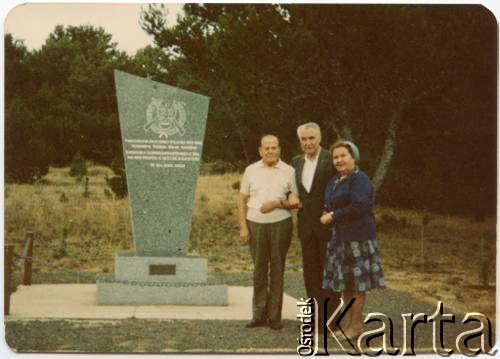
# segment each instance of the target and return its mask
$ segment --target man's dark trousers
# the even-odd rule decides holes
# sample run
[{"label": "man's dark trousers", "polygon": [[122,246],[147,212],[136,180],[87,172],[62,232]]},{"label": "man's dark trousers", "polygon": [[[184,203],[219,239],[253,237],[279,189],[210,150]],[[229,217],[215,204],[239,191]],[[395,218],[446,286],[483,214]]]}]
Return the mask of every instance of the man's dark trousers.
[{"label": "man's dark trousers", "polygon": [[254,267],[253,321],[264,321],[268,319],[271,323],[279,323],[281,320],[284,283],[284,273],[286,256],[291,242],[292,234],[292,218],[287,219],[274,223],[258,223],[247,221],[250,233],[250,249]]},{"label": "man's dark trousers", "polygon": [[339,293],[322,289],[323,271],[327,244],[331,236],[331,227],[320,224],[320,218],[323,212],[325,187],[334,174],[334,170],[331,156],[329,152],[321,148],[319,154],[317,166],[315,171],[311,188],[309,192],[304,188],[302,181],[302,173],[305,160],[304,155],[296,156],[292,161],[292,165],[296,171],[296,180],[300,198],[302,203],[302,207],[298,212],[298,229],[302,250],[304,283],[308,297],[317,299],[320,310],[316,314],[320,320],[320,325],[323,317],[323,305],[325,297],[330,297],[329,308],[329,314],[333,313],[333,309],[338,306],[340,296]]}]

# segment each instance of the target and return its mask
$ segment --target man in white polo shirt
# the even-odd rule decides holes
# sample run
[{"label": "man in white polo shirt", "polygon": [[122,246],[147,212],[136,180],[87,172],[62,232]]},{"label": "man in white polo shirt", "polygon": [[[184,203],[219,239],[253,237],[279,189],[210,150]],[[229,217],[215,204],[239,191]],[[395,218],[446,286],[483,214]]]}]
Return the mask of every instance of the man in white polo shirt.
[{"label": "man in white polo shirt", "polygon": [[[261,160],[248,166],[245,170],[241,183],[238,207],[241,243],[249,243],[254,266],[253,320],[245,326],[250,328],[270,325],[271,329],[277,330],[282,328],[281,319],[285,258],[290,245],[292,234],[292,222],[290,209],[298,206],[298,193],[295,180],[295,169],[280,160],[280,149],[278,137],[271,135],[262,137],[259,149]],[[268,284],[268,275],[270,279]]]}]

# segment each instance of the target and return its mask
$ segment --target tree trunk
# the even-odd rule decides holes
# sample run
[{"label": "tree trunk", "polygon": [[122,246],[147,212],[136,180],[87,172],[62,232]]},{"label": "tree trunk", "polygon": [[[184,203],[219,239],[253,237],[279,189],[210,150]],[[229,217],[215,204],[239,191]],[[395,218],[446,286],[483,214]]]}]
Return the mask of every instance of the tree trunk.
[{"label": "tree trunk", "polygon": [[245,159],[247,166],[250,162],[250,161],[243,134],[241,130],[241,127],[239,123],[236,118],[237,115],[231,110],[231,106],[227,102],[221,91],[216,92],[221,104],[224,108],[226,114],[230,120],[233,124],[239,140]]},{"label": "tree trunk", "polygon": [[382,156],[380,160],[373,178],[374,190],[375,196],[382,184],[391,162],[394,155],[395,149],[395,145],[397,133],[397,129],[401,118],[401,113],[405,103],[405,101],[401,101],[398,107],[393,111],[390,122],[388,128],[387,136],[384,144]]},{"label": "tree trunk", "polygon": [[243,134],[241,130],[241,127],[239,123],[236,119],[234,114],[230,112],[230,107],[224,100],[224,107],[226,108],[226,112],[228,116],[233,124],[236,132],[238,136],[240,143],[245,159],[247,166],[250,162],[250,161]]},{"label": "tree trunk", "polygon": [[343,126],[340,133],[342,139],[349,141],[351,141],[353,140],[351,128],[347,125],[347,124]]},{"label": "tree trunk", "polygon": [[[335,118],[335,113],[334,109],[335,107],[339,108],[338,113],[339,119],[336,123],[332,121],[330,124],[330,128],[335,136],[335,140],[331,143],[333,143],[339,140],[345,140],[352,141],[352,130],[348,124],[347,117],[347,110],[345,104],[340,102],[334,106],[329,102],[329,107],[332,118]],[[340,129],[338,128],[340,124]]]}]

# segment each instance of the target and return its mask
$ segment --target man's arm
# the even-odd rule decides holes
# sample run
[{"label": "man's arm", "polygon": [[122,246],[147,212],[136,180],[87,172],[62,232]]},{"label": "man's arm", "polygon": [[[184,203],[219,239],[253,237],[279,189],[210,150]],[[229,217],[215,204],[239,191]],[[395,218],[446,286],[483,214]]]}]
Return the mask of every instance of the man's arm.
[{"label": "man's arm", "polygon": [[295,194],[291,192],[290,192],[286,200],[271,200],[266,202],[262,205],[260,209],[261,213],[267,213],[275,209],[276,208],[281,208],[290,210],[292,209],[296,209],[301,207],[301,203],[299,197]]},{"label": "man's arm", "polygon": [[270,200],[262,204],[261,209],[260,208],[261,213],[268,213],[276,208],[293,209],[299,208],[301,204],[299,199],[297,186],[296,184],[295,171],[292,167],[292,170],[289,174],[289,179],[288,177],[290,191],[285,194],[287,199],[281,200],[278,199],[274,200]]},{"label": "man's arm", "polygon": [[292,209],[296,209],[301,207],[301,202],[298,195],[292,192],[290,192],[287,197],[287,200],[282,201],[282,203],[283,207],[290,210]]},{"label": "man's arm", "polygon": [[247,208],[247,204],[249,196],[244,194],[240,193],[238,199],[238,215],[240,231],[240,240],[242,244],[246,244],[249,240],[250,239],[250,235],[247,224],[246,220]]},{"label": "man's arm", "polygon": [[[295,169],[294,169],[291,175],[290,180],[290,192],[288,192],[287,197],[285,201],[282,201],[282,206],[287,209],[295,209],[300,208],[302,204],[301,203],[298,193],[298,189],[296,181],[296,173]],[[296,156],[294,159],[297,158]]]},{"label": "man's arm", "polygon": [[282,202],[284,201],[276,200],[270,200],[263,203],[260,209],[260,212],[265,214],[275,209],[276,208],[282,208]]}]

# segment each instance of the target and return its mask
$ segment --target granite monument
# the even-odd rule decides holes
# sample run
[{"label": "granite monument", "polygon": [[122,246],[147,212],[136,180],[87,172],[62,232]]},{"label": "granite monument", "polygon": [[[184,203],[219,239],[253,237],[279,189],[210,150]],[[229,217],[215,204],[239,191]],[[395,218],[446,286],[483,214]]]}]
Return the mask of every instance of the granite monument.
[{"label": "granite monument", "polygon": [[191,92],[115,70],[115,81],[131,214],[134,246],[134,252],[120,252],[115,255],[115,275],[99,275],[97,282],[97,300],[99,304],[168,304],[227,305],[227,287],[223,285],[210,285],[207,281],[207,258],[187,256],[187,248],[191,227],[192,210],[202,150],[209,103],[209,98]]}]

